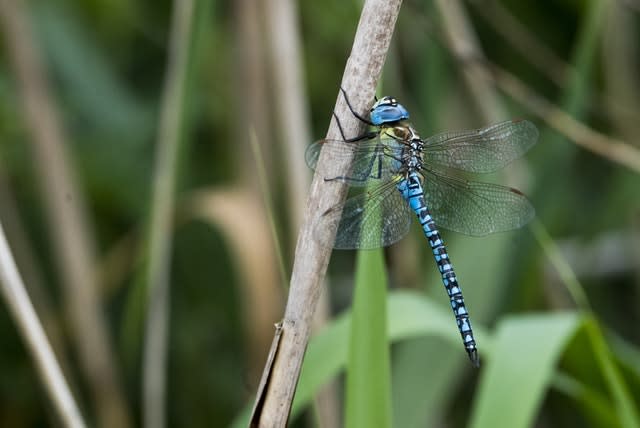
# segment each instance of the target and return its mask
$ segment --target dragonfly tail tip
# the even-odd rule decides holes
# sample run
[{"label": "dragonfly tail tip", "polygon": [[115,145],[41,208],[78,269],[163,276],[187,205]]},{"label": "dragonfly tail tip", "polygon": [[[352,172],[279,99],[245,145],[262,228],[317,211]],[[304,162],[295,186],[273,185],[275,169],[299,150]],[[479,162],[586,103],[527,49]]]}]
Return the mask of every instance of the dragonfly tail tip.
[{"label": "dragonfly tail tip", "polygon": [[479,368],[480,366],[480,362],[479,357],[477,351],[477,349],[471,349],[473,350],[468,350],[468,354],[471,361],[474,366],[474,367]]}]

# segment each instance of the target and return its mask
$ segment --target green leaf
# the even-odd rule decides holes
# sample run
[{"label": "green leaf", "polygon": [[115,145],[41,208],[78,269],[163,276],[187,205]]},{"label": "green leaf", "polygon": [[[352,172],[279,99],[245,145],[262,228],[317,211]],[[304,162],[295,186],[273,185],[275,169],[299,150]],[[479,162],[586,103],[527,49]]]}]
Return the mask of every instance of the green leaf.
[{"label": "green leaf", "polygon": [[602,372],[614,405],[621,426],[628,428],[635,428],[640,427],[640,421],[633,399],[625,382],[622,377],[619,369],[613,358],[611,351],[603,336],[601,328],[594,318],[590,318],[586,323],[586,329],[593,348],[593,352],[601,372]]},{"label": "green leaf", "polygon": [[[393,372],[394,426],[406,428],[422,428],[431,424],[437,426],[437,419],[450,404],[458,392],[460,383],[473,369],[463,348],[461,339],[455,327],[455,319],[450,310],[441,331],[452,333],[451,346],[444,346],[439,338],[429,337],[405,343],[393,349]],[[519,284],[515,285],[510,270],[512,265],[508,261],[514,258],[514,240],[522,240],[523,230],[492,235],[482,239],[475,239],[452,234],[444,235],[450,258],[461,286],[470,315],[479,351],[483,354],[486,347],[485,338],[477,336],[476,327],[482,323],[495,319],[504,300]],[[428,289],[427,293],[445,310],[449,307],[449,300],[430,250],[422,256],[426,273],[424,282]]]},{"label": "green leaf", "polygon": [[[291,412],[291,420],[301,413],[311,402],[316,392],[323,386],[337,376],[347,363],[351,325],[351,311],[346,311],[311,339],[308,346]],[[387,327],[387,340],[391,343],[412,338],[426,336],[437,336],[460,347],[460,338],[448,307],[435,304],[422,294],[411,291],[393,291],[388,293],[387,302],[388,322]],[[231,426],[238,428],[247,427],[251,402],[236,418]],[[474,330],[476,337],[482,340],[489,348],[492,344],[481,326],[475,325]]]},{"label": "green leaf", "polygon": [[64,96],[68,98],[85,120],[102,133],[110,135],[124,136],[122,143],[130,143],[148,138],[153,128],[153,118],[149,107],[140,102],[117,74],[115,69],[108,57],[114,53],[105,54],[101,51],[91,27],[87,27],[76,14],[69,9],[50,2],[39,2],[34,5],[34,16],[38,30],[39,40],[43,45],[52,69],[64,85]]},{"label": "green leaf", "polygon": [[615,412],[606,396],[599,391],[579,380],[564,373],[560,372],[555,375],[553,383],[555,389],[565,394],[577,403],[581,405],[588,421],[592,427],[601,427],[612,428],[612,426],[620,427],[615,421],[617,420]]},{"label": "green leaf", "polygon": [[471,426],[480,428],[503,426],[513,428],[533,426],[536,413],[541,404],[554,372],[558,359],[569,340],[574,334],[578,325],[578,317],[573,312],[549,315],[536,315],[505,318],[498,327],[491,358],[485,365],[471,419]]},{"label": "green leaf", "polygon": [[371,251],[359,251],[357,260],[355,288],[348,363],[346,378],[346,426],[352,428],[377,426],[382,428],[391,426],[390,359],[386,333],[387,327],[386,304],[387,284],[382,249]]}]

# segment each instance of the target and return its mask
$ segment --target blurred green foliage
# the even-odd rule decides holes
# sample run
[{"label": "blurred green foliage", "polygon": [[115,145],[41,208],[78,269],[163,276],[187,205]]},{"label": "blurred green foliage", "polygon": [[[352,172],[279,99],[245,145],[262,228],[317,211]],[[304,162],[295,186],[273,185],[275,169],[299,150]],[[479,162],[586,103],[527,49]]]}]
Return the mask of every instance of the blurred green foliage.
[{"label": "blurred green foliage", "polygon": [[[418,244],[417,280],[409,285],[429,296],[394,291],[389,299],[389,325],[401,318],[399,330],[388,329],[391,348],[391,402],[394,426],[505,426],[633,426],[638,423],[640,315],[640,174],[578,147],[505,95],[500,96],[512,117],[534,118],[542,132],[538,146],[509,175],[532,199],[540,219],[575,271],[594,313],[549,314],[573,305],[549,258],[556,254],[541,246],[526,229],[480,240],[445,234],[473,318],[488,365],[477,372],[470,369],[456,335],[453,316],[436,332],[438,312],[448,304],[426,245]],[[111,268],[120,272],[104,289],[105,306],[127,396],[137,424],[140,420],[140,349],[124,349],[122,338],[139,330],[125,315],[136,279],[150,199],[154,150],[166,63],[171,2],[104,0],[85,1],[53,0],[28,3],[68,138],[67,144],[98,240],[101,263],[125,243],[126,260]],[[171,426],[229,426],[250,403],[260,374],[251,364],[249,337],[241,273],[221,224],[181,219],[176,222],[171,272],[171,309],[167,414]],[[555,84],[507,41],[479,11],[484,1],[465,2],[488,61],[511,71],[539,93],[599,132],[620,138],[640,150],[639,111],[616,103],[619,94],[606,83],[614,79],[605,50],[619,47],[604,44],[605,33],[623,30],[608,9],[616,7],[633,16],[630,45],[634,54],[625,65],[636,71],[640,61],[638,9],[634,2],[564,1],[499,2],[542,44],[573,68],[562,87]],[[241,78],[240,2],[211,2],[200,22],[205,26],[188,99],[188,151],[182,155],[176,208],[179,213],[191,191],[203,188],[235,189],[239,182],[257,188],[255,166],[249,163],[244,105],[252,101]],[[479,113],[473,109],[458,70],[462,67],[442,43],[439,15],[431,3],[414,0],[403,5],[386,67],[384,87],[410,109],[415,126],[425,135],[449,129],[483,126]],[[44,302],[52,308],[62,333],[66,372],[90,424],[94,421],[86,387],[69,342],[64,309],[34,168],[43,168],[33,160],[5,45],[0,54],[0,152],[2,179],[13,195],[34,262],[29,268],[40,280]],[[320,139],[326,130],[359,16],[359,2],[328,1],[298,4],[304,73],[313,132]],[[12,427],[51,425],[53,413],[8,312],[0,310],[0,426]],[[309,405],[313,392],[344,369],[347,360],[345,314],[309,345],[309,366],[304,368],[298,399]],[[333,314],[350,307],[353,279],[353,253],[335,253],[330,270]],[[293,241],[286,226],[292,208],[286,205],[286,176],[277,159],[284,147],[279,143],[265,148],[275,160],[270,171],[282,243]],[[399,298],[426,305],[426,326],[411,327],[423,319],[393,309]],[[403,273],[390,255],[388,266],[390,287],[397,287]],[[499,415],[491,404],[496,399],[515,401],[498,403],[518,414]],[[314,426],[311,417],[298,417],[294,426]],[[537,341],[554,349],[523,348]],[[500,389],[522,374],[511,390]],[[6,211],[0,208],[0,219],[7,228]],[[640,85],[640,81],[627,82],[631,92]],[[613,245],[595,246],[605,238]],[[265,81],[267,95],[274,85]]]}]

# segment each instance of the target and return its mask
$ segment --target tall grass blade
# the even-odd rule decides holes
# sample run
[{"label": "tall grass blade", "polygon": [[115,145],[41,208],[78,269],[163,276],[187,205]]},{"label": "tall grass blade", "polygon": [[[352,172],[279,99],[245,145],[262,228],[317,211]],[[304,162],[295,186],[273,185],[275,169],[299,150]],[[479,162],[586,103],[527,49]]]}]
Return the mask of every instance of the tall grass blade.
[{"label": "tall grass blade", "polygon": [[584,290],[572,269],[547,231],[541,221],[535,219],[530,226],[535,238],[547,256],[550,262],[554,267],[575,303],[579,308],[586,311],[590,311],[590,307],[588,299]]},{"label": "tall grass blade", "polygon": [[349,428],[370,427],[374,426],[383,428],[391,426],[390,359],[386,331],[387,327],[386,304],[387,284],[382,249],[370,251],[360,251],[357,258],[355,288],[347,373],[345,426]]},{"label": "tall grass blade", "polygon": [[190,84],[193,80],[193,60],[195,56],[198,25],[197,13],[201,12],[206,0],[190,0],[181,2],[174,2],[165,81],[157,140],[157,148],[154,171],[154,180],[148,232],[148,263],[146,273],[148,300],[143,359],[143,389],[142,393],[144,425],[148,427],[165,427],[167,361],[170,308],[170,271],[173,240],[173,223],[176,186],[179,173],[179,155],[185,141],[184,135],[186,128]]},{"label": "tall grass blade", "polygon": [[586,330],[593,348],[593,352],[597,363],[602,373],[613,402],[619,420],[620,426],[627,428],[635,428],[640,427],[640,419],[638,414],[638,410],[623,377],[613,358],[610,348],[606,342],[599,325],[595,319],[589,319],[586,324]]}]

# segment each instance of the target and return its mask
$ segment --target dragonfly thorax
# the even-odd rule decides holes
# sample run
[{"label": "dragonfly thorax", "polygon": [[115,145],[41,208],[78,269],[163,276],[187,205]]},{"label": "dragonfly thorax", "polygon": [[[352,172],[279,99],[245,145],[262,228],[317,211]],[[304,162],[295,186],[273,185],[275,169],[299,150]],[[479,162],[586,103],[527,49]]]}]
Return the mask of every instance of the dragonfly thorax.
[{"label": "dragonfly thorax", "polygon": [[372,107],[370,111],[370,119],[372,124],[376,126],[382,126],[395,123],[400,121],[409,119],[409,114],[405,107],[398,103],[396,99],[389,96],[385,96],[377,101]]},{"label": "dragonfly thorax", "polygon": [[422,141],[421,137],[417,133],[412,127],[405,124],[394,126],[381,126],[381,132],[385,134],[398,141],[402,141],[407,143],[407,144],[411,145],[413,141]]},{"label": "dragonfly thorax", "polygon": [[421,153],[422,152],[424,148],[424,144],[423,140],[418,137],[419,138],[413,138],[410,142],[410,146],[412,150],[416,151]]}]

